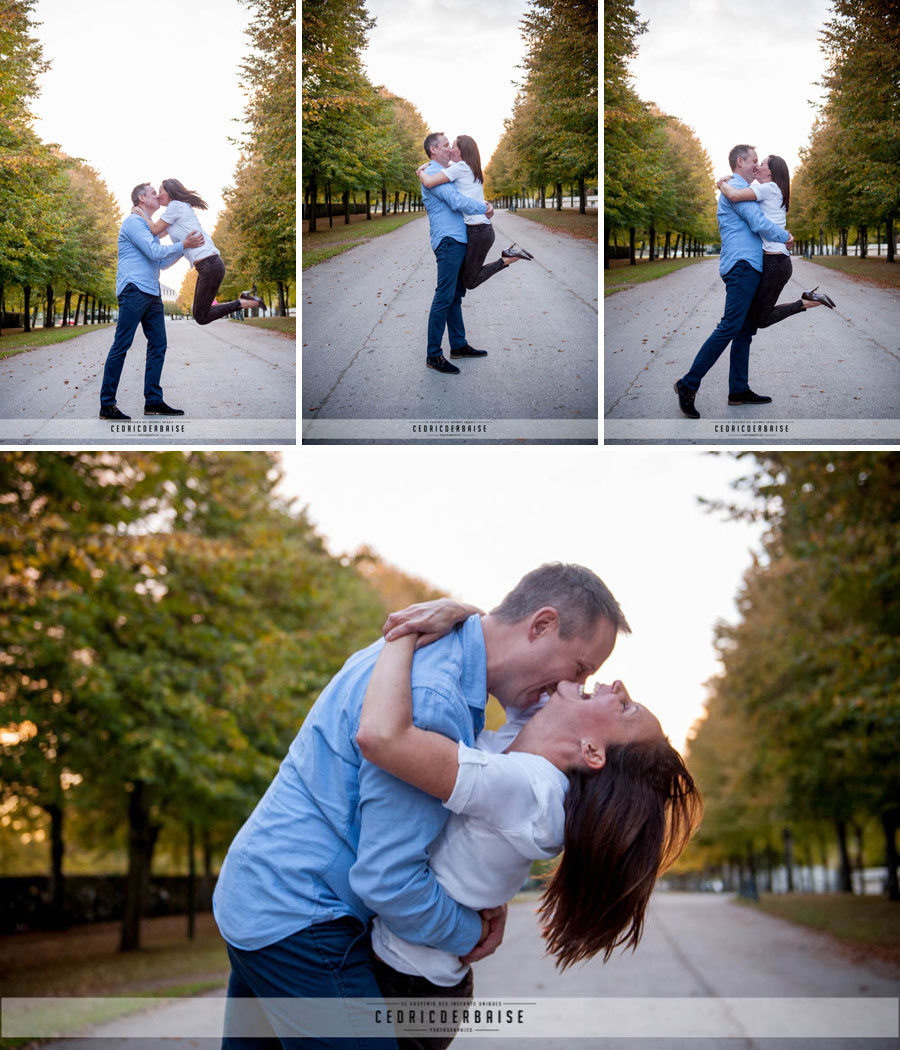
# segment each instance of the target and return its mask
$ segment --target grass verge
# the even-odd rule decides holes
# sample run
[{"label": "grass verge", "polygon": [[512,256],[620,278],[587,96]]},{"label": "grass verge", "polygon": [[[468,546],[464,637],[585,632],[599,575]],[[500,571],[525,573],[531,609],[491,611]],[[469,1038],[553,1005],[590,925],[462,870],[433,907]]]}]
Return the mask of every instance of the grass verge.
[{"label": "grass verge", "polygon": [[566,209],[558,211],[553,208],[519,209],[514,214],[518,216],[538,223],[556,231],[578,238],[598,241],[598,216],[597,209],[588,209],[584,215],[573,209]]},{"label": "grass verge", "polygon": [[239,322],[282,334],[292,338],[296,338],[296,317],[290,316],[286,317],[276,316],[269,316],[271,317],[245,318],[243,322]]},{"label": "grass verge", "polygon": [[[0,978],[4,997],[133,997],[195,996],[224,984],[230,971],[226,948],[210,913],[197,915],[194,941],[185,939],[186,917],[174,916],[143,920],[141,951],[118,953],[119,922],[78,926],[65,931],[27,933],[0,937]],[[78,1018],[80,1024],[96,1024],[139,1008],[126,1002],[121,1004],[99,1004],[88,1008],[89,1014]],[[12,1050],[32,1044],[35,1040],[24,1038],[0,1038],[2,1050]]]},{"label": "grass verge", "polygon": [[319,229],[313,233],[307,231],[308,222],[304,222],[302,238],[302,266],[304,270],[376,237],[393,231],[411,221],[425,217],[425,212],[415,212],[376,218],[366,221],[365,215],[351,216],[351,224],[345,225],[343,215],[335,217],[334,228],[322,227],[323,221],[327,224],[326,220],[318,220]]},{"label": "grass verge", "polygon": [[14,330],[4,329],[0,342],[0,360],[5,358],[40,347],[60,343],[84,334],[113,326],[107,323],[100,324],[57,327],[50,329],[37,328],[26,334],[20,329]]},{"label": "grass verge", "polygon": [[627,260],[611,260],[610,270],[604,270],[604,294],[609,295],[635,284],[653,280],[685,267],[706,261],[709,257],[646,261],[639,261],[633,268]]},{"label": "grass verge", "polygon": [[876,896],[861,896],[846,894],[761,894],[759,904],[738,899],[740,903],[795,923],[828,933],[859,953],[875,956],[900,965],[900,903]]},{"label": "grass verge", "polygon": [[900,260],[890,265],[886,260],[886,256],[861,258],[838,256],[815,256],[807,260],[817,265],[841,272],[849,276],[877,286],[889,288],[900,288]]}]

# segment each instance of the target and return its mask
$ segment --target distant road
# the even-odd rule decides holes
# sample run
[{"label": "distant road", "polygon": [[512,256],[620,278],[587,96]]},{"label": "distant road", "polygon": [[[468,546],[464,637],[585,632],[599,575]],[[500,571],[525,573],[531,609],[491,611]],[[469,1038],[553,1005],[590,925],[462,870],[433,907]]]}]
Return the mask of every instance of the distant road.
[{"label": "distant road", "polygon": [[[497,212],[494,221],[496,239],[487,259],[491,262],[514,241],[534,254],[535,260],[516,262],[464,296],[463,313],[469,344],[488,351],[487,359],[456,359],[460,375],[444,375],[425,367],[427,319],[436,281],[436,260],[429,244],[428,218],[413,221],[307,270],[303,274],[302,357],[303,441],[380,440],[408,441],[443,440],[440,432],[413,429],[418,422],[486,421],[486,432],[454,431],[459,441],[546,440],[597,441],[598,401],[597,243],[574,238],[507,212]],[[448,357],[449,344],[445,334],[444,351]]]},{"label": "distant road", "polygon": [[[887,1013],[896,1025],[900,968],[872,960],[856,961],[830,937],[765,915],[719,895],[657,893],[651,902],[644,937],[636,952],[616,953],[607,965],[598,958],[560,973],[545,954],[534,913],[535,902],[518,901],[511,905],[504,942],[496,954],[476,965],[475,995],[482,1001],[525,1004],[541,1002],[558,1016],[552,1036],[535,1040],[462,1034],[453,1045],[461,1050],[497,1050],[498,1046],[551,1050],[595,1046],[604,1050],[785,1050],[885,1050],[898,1044],[890,1039],[773,1037],[765,1039],[745,1033],[776,1000],[811,998],[822,1000],[821,1011],[831,1010],[841,1024],[870,1024]],[[176,1028],[183,1017],[202,1031],[219,1030],[223,1004],[220,996],[186,1004],[166,1007],[149,1016],[145,1030]],[[707,1038],[635,1038],[642,1025],[664,1030],[685,1009]],[[219,1040],[206,1038],[158,1039],[128,1039],[127,1050],[156,1050],[161,1047],[218,1050]],[[107,1039],[63,1040],[47,1044],[53,1050],[107,1050],[118,1029],[115,1022],[96,1031]],[[805,1006],[809,1017],[809,1004],[787,1005],[783,1016],[794,1019]],[[571,1033],[586,1022],[594,1038],[574,1039]],[[764,998],[769,1004],[744,1006],[729,999]],[[604,1035],[614,1023],[633,1037]],[[633,1010],[622,1000],[635,999]],[[730,1037],[715,1037],[724,1028]]]},{"label": "distant road", "polygon": [[789,444],[900,443],[900,291],[875,286],[801,259],[793,259],[793,275],[780,298],[781,303],[799,299],[802,291],[818,286],[835,300],[836,310],[820,306],[759,331],[750,345],[750,387],[773,398],[771,405],[728,407],[728,349],[705,378],[695,401],[702,418],[694,421],[681,415],[672,383],[687,371],[699,347],[720,321],[726,297],[715,257],[666,276],[622,290],[605,298],[604,389],[605,440],[609,442]]},{"label": "distant road", "polygon": [[[185,417],[143,417],[143,387],[146,342],[140,327],[127,356],[118,392],[118,407],[133,419],[130,429],[98,419],[100,388],[105,360],[116,330],[111,326],[64,342],[27,351],[0,361],[0,444],[99,446],[130,444],[294,444],[296,428],[296,340],[241,322],[222,319],[202,327],[191,320],[166,322],[168,349],[161,382],[166,403],[185,410]],[[181,431],[165,430],[166,425],[184,425]]]}]

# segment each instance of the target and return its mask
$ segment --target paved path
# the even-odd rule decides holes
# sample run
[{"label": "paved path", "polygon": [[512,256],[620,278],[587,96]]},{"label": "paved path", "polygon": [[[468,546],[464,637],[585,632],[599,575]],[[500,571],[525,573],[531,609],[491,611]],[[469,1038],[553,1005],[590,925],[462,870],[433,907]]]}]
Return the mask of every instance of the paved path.
[{"label": "paved path", "polygon": [[[527,219],[499,211],[494,218],[496,240],[487,260],[497,259],[501,249],[516,241],[536,255],[534,261],[518,261],[466,295],[462,303],[467,336],[472,345],[490,352],[486,359],[456,361],[460,375],[444,375],[425,367],[425,332],[437,272],[425,217],[313,267],[303,273],[302,394],[304,441],[346,439],[416,441],[445,439],[440,431],[413,431],[413,421],[487,421],[487,432],[454,432],[453,440],[496,441],[523,439],[596,441],[598,404],[597,244],[559,234]],[[450,348],[445,334],[445,357]]]},{"label": "paved path", "polygon": [[[140,328],[127,356],[118,392],[118,406],[133,419],[130,428],[98,419],[99,393],[105,360],[115,332],[112,326],[55,345],[37,348],[0,361],[0,444],[87,446],[133,444],[213,445],[218,444],[295,444],[296,406],[296,344],[293,339],[240,322],[223,319],[202,327],[191,321],[166,321],[168,347],[162,382],[166,402],[186,411],[185,418],[143,417],[143,379],[146,343]],[[181,432],[164,428],[183,424]]]},{"label": "paved path", "polygon": [[900,443],[900,291],[876,287],[801,259],[793,259],[793,276],[779,298],[783,303],[799,298],[802,290],[818,285],[836,301],[836,311],[820,306],[759,332],[751,344],[750,385],[754,390],[774,397],[771,405],[728,407],[728,350],[706,377],[695,401],[702,420],[688,420],[679,411],[672,383],[686,372],[700,345],[719,323],[724,303],[724,288],[715,257],[605,298],[605,441],[614,442],[843,444],[848,443]]},{"label": "paved path", "polygon": [[[498,953],[476,966],[475,994],[480,1000],[558,1001],[557,1035],[528,1042],[467,1035],[453,1045],[461,1050],[486,1050],[525,1044],[547,1050],[594,1046],[607,1050],[638,1050],[649,1045],[655,1050],[858,1050],[888,1050],[897,1040],[850,1038],[763,1038],[742,1034],[757,1018],[724,999],[743,997],[891,998],[894,1021],[900,977],[897,966],[852,960],[831,938],[740,906],[724,896],[657,893],[651,904],[643,939],[636,953],[617,953],[607,965],[596,959],[560,974],[544,953],[531,901],[511,904],[505,940]],[[613,1017],[630,1032],[675,1008],[670,999],[701,1000],[708,1032],[727,1024],[731,1038],[660,1038],[600,1036]],[[219,1030],[223,1005],[220,997],[192,1001],[188,1023],[202,1033]],[[217,1049],[218,1040],[196,1037],[161,1041],[158,1037],[121,1041],[130,1050],[155,1050],[159,1047]],[[105,1039],[65,1040],[48,1044],[47,1050],[105,1050],[118,1029],[113,1023],[97,1032]],[[147,1026],[153,1031],[176,1030],[188,1003],[159,1009]],[[571,1036],[576,1000],[581,1000],[580,1019],[594,1025],[597,1038],[576,1041]],[[638,999],[632,1013],[622,999]],[[872,1003],[863,1016],[871,1017],[879,1004]],[[849,1008],[837,1003],[843,1022]]]}]

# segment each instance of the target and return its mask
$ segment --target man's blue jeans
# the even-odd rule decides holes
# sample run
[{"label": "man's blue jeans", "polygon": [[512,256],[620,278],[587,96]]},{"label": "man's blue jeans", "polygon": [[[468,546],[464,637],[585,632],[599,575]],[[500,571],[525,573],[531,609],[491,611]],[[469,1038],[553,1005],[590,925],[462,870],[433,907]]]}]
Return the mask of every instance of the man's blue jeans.
[{"label": "man's blue jeans", "polygon": [[448,331],[451,349],[458,349],[467,345],[461,309],[461,299],[466,293],[462,270],[466,255],[467,244],[445,236],[435,250],[437,262],[437,283],[429,315],[427,337],[427,357],[441,356],[444,330]]},{"label": "man's blue jeans", "polygon": [[[370,935],[363,923],[351,916],[311,926],[260,950],[249,951],[227,946],[232,968],[228,989],[228,1001],[222,1050],[276,1050],[280,1047],[355,1050],[398,1050],[391,1026],[386,1025],[385,1039],[362,1035],[332,1038],[304,1035],[304,1020],[314,1015],[314,1003],[305,1008],[303,1000],[345,999],[353,998],[376,1002],[383,997],[375,977]],[[346,1022],[338,1020],[341,1031],[354,1032],[353,1020],[348,1013]],[[326,1012],[331,1022],[342,1008],[337,1000]]]},{"label": "man's blue jeans", "polygon": [[101,406],[108,407],[116,404],[116,394],[126,355],[132,344],[138,324],[142,326],[147,342],[144,389],[145,402],[157,402],[164,399],[160,383],[167,345],[163,304],[161,298],[142,291],[129,282],[118,297],[119,315],[114,340],[106,361],[100,395]]},{"label": "man's blue jeans", "polygon": [[723,277],[726,287],[726,301],[724,314],[718,326],[700,348],[689,371],[681,380],[685,387],[697,391],[702,379],[713,366],[731,341],[729,381],[729,393],[743,392],[749,389],[749,354],[751,339],[756,330],[749,317],[749,309],[762,276],[748,261],[740,260]]}]

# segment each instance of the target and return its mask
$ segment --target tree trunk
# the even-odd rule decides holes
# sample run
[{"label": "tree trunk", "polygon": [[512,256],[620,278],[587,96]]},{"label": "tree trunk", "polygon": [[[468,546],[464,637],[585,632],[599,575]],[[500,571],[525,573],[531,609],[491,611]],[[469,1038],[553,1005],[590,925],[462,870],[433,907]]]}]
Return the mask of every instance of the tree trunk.
[{"label": "tree trunk", "polygon": [[144,781],[138,780],[134,784],[129,800],[129,839],[128,844],[129,860],[125,886],[125,895],[120,947],[122,952],[140,949],[141,919],[146,909],[149,881],[153,850],[160,829],[158,825],[152,823],[148,789]]},{"label": "tree trunk", "polygon": [[367,221],[370,221],[372,217],[371,214],[371,192],[368,188],[365,192],[366,198],[366,217]]},{"label": "tree trunk", "polygon": [[670,231],[667,230],[665,235],[664,250],[664,254],[663,256],[664,260],[667,260],[669,256],[670,240]]},{"label": "tree trunk", "polygon": [[83,298],[83,294],[79,293],[76,304],[76,308],[73,322],[74,326],[77,326],[82,304]]},{"label": "tree trunk", "polygon": [[72,293],[70,289],[67,289],[64,296],[64,309],[62,322],[63,326],[68,326],[69,314],[71,304],[71,297]]},{"label": "tree trunk", "polygon": [[46,307],[44,321],[44,328],[50,328],[54,327],[55,321],[55,302],[52,285],[49,282],[46,287]]},{"label": "tree trunk", "polygon": [[610,228],[606,224],[604,229],[605,233],[605,240],[604,263],[604,269],[610,269]]},{"label": "tree trunk", "polygon": [[333,211],[332,204],[331,185],[330,181],[326,183],[326,197],[327,215],[329,224],[329,228],[333,228]]},{"label": "tree trunk", "polygon": [[31,331],[30,316],[30,301],[31,289],[30,285],[23,285],[24,305],[23,314],[24,328],[24,332],[27,333]]},{"label": "tree trunk", "polygon": [[394,215],[398,214],[399,208],[399,191],[395,191],[394,202]]},{"label": "tree trunk", "polygon": [[285,285],[281,280],[277,281],[278,301],[278,316],[287,316]]},{"label": "tree trunk", "polygon": [[893,217],[889,216],[886,220],[886,233],[887,263],[895,263],[895,245]]},{"label": "tree trunk", "polygon": [[382,210],[382,216],[386,218],[387,212],[387,200],[386,187],[383,182],[381,190]]},{"label": "tree trunk", "polygon": [[867,226],[861,226],[859,229],[859,251],[860,257],[865,258],[867,257],[868,243],[868,230]]},{"label": "tree trunk", "polygon": [[583,215],[586,213],[586,198],[585,181],[584,177],[579,177],[578,181],[580,205],[579,206],[579,213]]},{"label": "tree trunk", "polygon": [[318,194],[317,177],[315,169],[311,174],[309,185],[309,194],[310,206],[308,232],[317,232],[317,198]]},{"label": "tree trunk", "polygon": [[898,884],[898,866],[899,860],[896,839],[897,830],[900,823],[900,814],[896,811],[882,813],[882,826],[885,838],[885,854],[887,871],[886,888],[888,898],[893,901],[900,901],[900,884]]},{"label": "tree trunk", "polygon": [[850,861],[847,840],[846,825],[844,821],[835,819],[834,823],[838,842],[840,857],[839,891],[843,893],[853,893]]},{"label": "tree trunk", "polygon": [[194,828],[193,822],[189,821],[187,826],[188,840],[188,875],[187,898],[187,937],[190,941],[195,939],[196,895],[196,874]]},{"label": "tree trunk", "polygon": [[635,239],[636,231],[635,227],[629,227],[629,265],[636,265],[635,250]]},{"label": "tree trunk", "polygon": [[562,187],[561,182],[556,182],[556,209],[562,211]]},{"label": "tree trunk", "polygon": [[794,863],[793,852],[793,836],[790,828],[784,828],[783,831],[784,856],[787,879],[787,893],[794,893],[793,865]]},{"label": "tree trunk", "polygon": [[342,201],[345,221],[345,225],[349,225],[351,221],[350,214],[349,190],[345,190],[342,196]]},{"label": "tree trunk", "polygon": [[655,258],[655,245],[656,231],[652,221],[649,230],[649,261],[652,262]]},{"label": "tree trunk", "polygon": [[51,920],[51,929],[62,929],[66,927],[65,916],[65,887],[63,873],[64,846],[63,831],[64,812],[61,804],[50,804],[43,807],[51,819],[51,902],[50,906]]},{"label": "tree trunk", "polygon": [[37,318],[40,307],[40,303],[36,302],[32,311],[31,328],[34,329],[37,324]]}]

